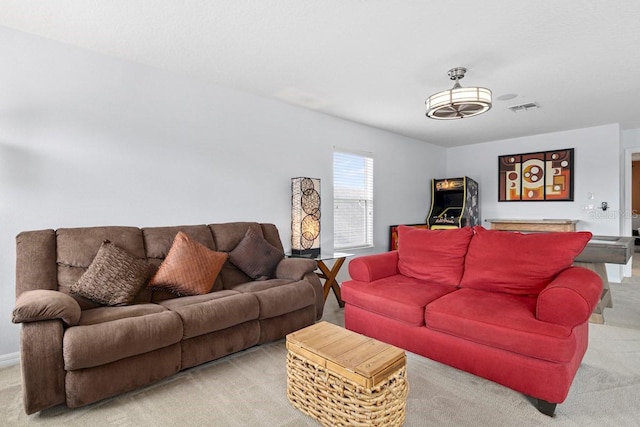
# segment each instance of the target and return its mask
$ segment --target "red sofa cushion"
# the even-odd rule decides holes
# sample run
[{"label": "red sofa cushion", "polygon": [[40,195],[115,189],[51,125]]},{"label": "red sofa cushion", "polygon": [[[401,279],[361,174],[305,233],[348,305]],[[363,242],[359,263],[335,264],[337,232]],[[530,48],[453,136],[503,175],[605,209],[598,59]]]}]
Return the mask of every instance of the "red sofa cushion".
[{"label": "red sofa cushion", "polygon": [[469,244],[473,236],[473,232],[470,226],[458,229],[440,230],[433,230],[404,226],[398,226],[398,269],[400,273],[406,276],[424,280],[430,284],[436,284],[458,286],[463,274],[465,258]]},{"label": "red sofa cushion", "polygon": [[424,312],[427,328],[481,344],[540,359],[557,362],[569,362],[577,350],[576,338],[570,327],[540,321],[535,318],[536,298],[502,293],[495,293],[472,289],[460,289],[455,292],[448,294],[429,304]]},{"label": "red sofa cushion", "polygon": [[448,293],[457,290],[457,287],[434,284],[426,286],[423,280],[404,276],[398,274],[371,282],[348,281],[341,283],[341,298],[348,304],[415,326],[424,326],[424,311],[427,304]]},{"label": "red sofa cushion", "polygon": [[465,259],[464,274],[460,283],[460,287],[523,295],[538,295],[559,273],[572,265],[574,259],[584,248],[593,235],[589,232],[561,232],[524,234],[524,233],[493,230],[488,230],[476,225]]}]

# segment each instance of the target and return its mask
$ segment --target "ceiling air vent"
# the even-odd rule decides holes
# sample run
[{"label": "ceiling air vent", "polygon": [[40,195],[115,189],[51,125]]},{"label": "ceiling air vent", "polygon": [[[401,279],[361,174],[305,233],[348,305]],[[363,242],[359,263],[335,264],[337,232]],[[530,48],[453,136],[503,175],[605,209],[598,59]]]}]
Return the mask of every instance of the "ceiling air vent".
[{"label": "ceiling air vent", "polygon": [[509,107],[507,108],[513,112],[518,112],[527,111],[540,108],[540,105],[536,102],[530,102],[532,103],[528,103]]}]

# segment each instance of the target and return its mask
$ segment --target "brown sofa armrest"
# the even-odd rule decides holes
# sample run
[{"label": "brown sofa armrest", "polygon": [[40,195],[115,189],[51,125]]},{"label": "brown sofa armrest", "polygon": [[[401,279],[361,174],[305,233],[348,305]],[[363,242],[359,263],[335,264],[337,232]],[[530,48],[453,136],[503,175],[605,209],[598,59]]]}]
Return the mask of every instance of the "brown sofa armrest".
[{"label": "brown sofa armrest", "polygon": [[21,363],[23,403],[26,414],[31,414],[65,402],[65,376],[62,347],[64,328],[61,319],[23,323],[21,330],[20,359]]},{"label": "brown sofa armrest", "polygon": [[80,306],[74,298],[62,292],[50,290],[31,290],[23,292],[17,299],[15,308],[13,309],[12,322],[17,323],[33,322],[47,320],[61,319],[67,326],[74,326],[79,322],[81,311]]},{"label": "brown sofa armrest", "polygon": [[311,259],[295,258],[283,258],[276,268],[275,276],[279,279],[302,280],[306,274],[315,271],[317,267],[316,261]]}]

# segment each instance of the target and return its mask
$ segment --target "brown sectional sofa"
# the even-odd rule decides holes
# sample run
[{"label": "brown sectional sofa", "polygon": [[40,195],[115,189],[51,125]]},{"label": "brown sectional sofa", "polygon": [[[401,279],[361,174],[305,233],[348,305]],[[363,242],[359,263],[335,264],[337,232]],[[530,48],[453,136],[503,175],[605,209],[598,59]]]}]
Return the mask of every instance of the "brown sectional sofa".
[{"label": "brown sectional sofa", "polygon": [[227,260],[209,294],[179,297],[170,293],[142,288],[132,304],[123,306],[102,306],[71,293],[69,288],[81,277],[96,255],[103,241],[109,240],[134,256],[158,267],[166,256],[178,231],[182,231],[209,249],[227,253],[234,250],[250,227],[273,246],[283,251],[278,231],[273,224],[241,223],[145,228],[115,226],[32,231],[20,233],[17,237],[16,308],[13,321],[21,323],[21,356],[24,408],[29,414],[63,403],[70,407],[78,407],[143,386],[183,370],[259,344],[283,338],[288,333],[312,324],[322,316],[323,306],[322,286],[315,272],[315,261],[282,257],[272,277],[266,280],[253,280]]}]

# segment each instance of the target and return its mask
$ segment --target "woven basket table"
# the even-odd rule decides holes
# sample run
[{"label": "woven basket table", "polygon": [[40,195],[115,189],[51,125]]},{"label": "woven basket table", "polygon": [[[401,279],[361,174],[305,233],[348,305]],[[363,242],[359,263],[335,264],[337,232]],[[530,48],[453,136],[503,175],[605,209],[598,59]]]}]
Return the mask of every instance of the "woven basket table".
[{"label": "woven basket table", "polygon": [[403,350],[326,322],[319,323],[287,335],[287,395],[292,405],[326,426],[402,426],[405,420],[405,410],[408,385],[406,378],[406,357]]}]

